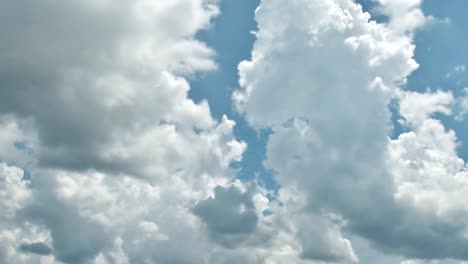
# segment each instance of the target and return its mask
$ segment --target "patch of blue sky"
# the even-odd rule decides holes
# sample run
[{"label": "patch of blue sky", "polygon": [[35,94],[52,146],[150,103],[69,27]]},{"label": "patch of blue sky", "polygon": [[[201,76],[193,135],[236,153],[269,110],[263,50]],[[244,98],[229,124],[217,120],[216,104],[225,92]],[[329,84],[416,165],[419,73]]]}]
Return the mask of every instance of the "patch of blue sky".
[{"label": "patch of blue sky", "polygon": [[[464,0],[438,1],[439,0],[425,0],[423,6],[423,10],[426,14],[434,17],[439,21],[417,32],[415,36],[416,52],[415,56],[420,66],[418,70],[412,74],[408,81],[408,88],[414,90],[423,91],[428,88],[434,91],[439,89],[445,91],[450,90],[457,97],[463,95],[463,89],[468,86],[468,72],[466,72],[466,66],[468,66],[468,32],[466,12],[468,9],[468,1]],[[460,142],[459,154],[465,161],[468,160],[468,148],[465,143],[468,142],[468,121],[457,121],[451,116],[438,115],[446,127],[455,131]]]},{"label": "patch of blue sky", "polygon": [[242,116],[235,109],[231,101],[232,92],[237,89],[239,85],[238,81],[239,77],[237,67],[240,62],[251,57],[251,52],[255,37],[251,32],[257,30],[254,14],[255,10],[259,4],[259,0],[237,0],[235,1],[221,1],[221,15],[214,20],[213,27],[208,30],[200,32],[197,37],[216,51],[216,61],[219,68],[215,71],[194,77],[190,80],[191,86],[189,96],[195,101],[208,100],[213,116],[219,120],[225,114],[236,122],[234,130],[236,137],[246,142],[248,146],[242,162],[232,166],[238,170],[238,177],[243,180],[257,179],[271,189],[276,186],[273,175],[263,167],[262,163],[265,158],[265,149],[269,131],[257,131],[251,128]]},{"label": "patch of blue sky", "polygon": [[372,17],[370,19],[380,23],[388,21],[386,16],[380,14],[377,9],[378,5],[376,1],[377,0],[357,0],[354,2],[356,2],[361,5],[364,11],[370,13]]}]

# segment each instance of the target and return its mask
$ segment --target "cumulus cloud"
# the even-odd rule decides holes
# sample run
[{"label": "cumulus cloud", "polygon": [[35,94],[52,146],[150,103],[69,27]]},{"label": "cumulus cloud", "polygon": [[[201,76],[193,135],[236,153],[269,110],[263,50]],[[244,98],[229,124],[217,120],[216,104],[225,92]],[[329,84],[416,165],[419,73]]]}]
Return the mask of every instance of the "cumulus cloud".
[{"label": "cumulus cloud", "polygon": [[[360,6],[349,0],[305,1],[286,2],[277,0],[264,0],[256,12],[258,29],[251,59],[239,64],[240,89],[232,95],[238,109],[255,128],[271,128],[272,132],[267,144],[266,166],[274,171],[282,188],[298,190],[295,196],[305,199],[299,216],[315,215],[320,220],[298,221],[293,224],[297,229],[313,232],[312,223],[325,221],[330,213],[340,219],[339,225],[323,225],[321,235],[307,236],[310,242],[301,238],[301,233],[296,234],[302,256],[318,260],[331,259],[349,262],[358,260],[352,253],[352,241],[340,250],[333,250],[332,245],[340,245],[336,240],[323,248],[317,247],[331,233],[335,239],[340,237],[341,230],[363,237],[382,252],[411,258],[432,259],[450,258],[467,259],[464,249],[468,244],[466,233],[466,209],[459,194],[464,192],[466,164],[456,154],[457,141],[454,131],[447,131],[441,122],[431,116],[436,112],[451,114],[454,98],[452,94],[444,92],[426,93],[413,93],[401,91],[399,87],[406,83],[406,79],[418,66],[413,57],[412,31],[424,24],[425,18],[420,8],[421,1],[379,1],[380,9],[391,18],[385,25],[372,22]],[[393,99],[399,102],[403,125],[411,131],[392,141],[388,137],[391,127],[389,104]]]},{"label": "cumulus cloud", "polygon": [[0,211],[2,212],[0,215],[0,263],[39,263],[40,255],[28,255],[22,254],[21,244],[28,244],[34,241],[47,241],[47,233],[40,227],[30,225],[29,223],[19,224],[16,216],[18,211],[25,207],[33,198],[30,189],[30,184],[22,180],[23,174],[23,170],[17,167],[8,165],[4,162],[0,162]]},{"label": "cumulus cloud", "polygon": [[[31,118],[37,131],[38,144],[35,148],[37,162],[42,166],[70,169],[86,169],[90,167],[117,172],[137,174],[143,177],[164,173],[147,167],[149,156],[154,159],[151,163],[157,163],[166,158],[165,151],[139,157],[121,146],[144,144],[140,140],[150,137],[148,133],[161,134],[149,149],[168,149],[158,145],[169,141],[171,127],[178,128],[189,137],[191,128],[203,130],[212,129],[215,125],[206,102],[198,104],[187,98],[189,86],[182,76],[216,68],[212,58],[214,52],[205,45],[193,38],[196,32],[209,26],[210,19],[219,12],[214,1],[185,0],[154,4],[150,1],[124,1],[117,3],[109,1],[74,1],[58,4],[45,0],[32,3],[12,1],[6,1],[0,15],[4,18],[0,31],[5,39],[0,46],[0,78],[2,82],[0,112],[10,113],[22,118]],[[172,149],[174,158],[178,157],[178,150]]]},{"label": "cumulus cloud", "polygon": [[[379,1],[382,12],[390,17],[388,24],[377,24],[352,0],[263,0],[255,15],[259,28],[251,59],[239,65],[241,89],[232,94],[235,105],[254,128],[271,128],[265,165],[274,172],[281,187],[277,190],[269,190],[255,182],[246,183],[235,179],[231,163],[241,161],[247,144],[233,135],[235,122],[226,117],[214,120],[207,101],[195,102],[190,99],[188,77],[216,69],[215,52],[196,38],[198,32],[210,28],[212,19],[219,14],[218,0],[124,1],[91,0],[59,2],[40,0],[30,3],[6,0],[1,8],[0,82],[0,263],[78,264],[85,263],[226,263],[268,264],[291,263],[360,263],[360,254],[353,246],[352,237],[359,236],[383,252],[413,259],[467,258],[466,209],[463,197],[466,187],[466,165],[457,155],[457,136],[434,117],[434,113],[461,116],[464,99],[442,91],[422,93],[408,92],[399,88],[418,66],[413,57],[412,32],[426,21],[420,9],[421,1]],[[387,136],[391,126],[388,105],[391,100],[398,100],[402,125],[409,130],[391,141]]]},{"label": "cumulus cloud", "polygon": [[[264,214],[271,206],[279,208],[279,204],[269,205],[268,191],[253,183],[247,184],[235,180],[231,164],[240,161],[247,145],[232,134],[236,123],[225,116],[217,122],[212,116],[207,102],[196,103],[187,97],[190,87],[187,77],[216,68],[213,58],[215,52],[194,37],[199,31],[209,28],[211,19],[219,13],[217,1],[203,0],[145,1],[71,1],[60,3],[41,0],[33,3],[6,1],[0,13],[3,22],[0,26],[0,32],[7,40],[0,44],[0,138],[0,253],[0,263],[65,263],[69,264],[102,263],[280,263],[283,257],[299,262],[301,251],[289,226],[286,213]],[[327,241],[331,244],[339,232],[336,224],[336,232],[331,232]],[[339,249],[348,250],[346,240]]]},{"label": "cumulus cloud", "polygon": [[401,106],[408,105],[413,101],[423,101],[428,103],[412,109],[401,107],[400,111],[410,132],[402,133],[397,139],[390,142],[388,164],[396,186],[394,194],[397,203],[405,209],[405,222],[415,221],[414,225],[418,226],[413,234],[409,234],[408,239],[414,238],[428,250],[424,252],[418,253],[411,250],[407,251],[408,255],[427,259],[436,258],[450,258],[467,259],[468,257],[463,249],[468,241],[465,234],[467,226],[466,217],[467,210],[466,206],[462,201],[461,195],[466,192],[467,181],[466,164],[457,154],[458,141],[454,131],[446,129],[440,121],[431,116],[436,113],[450,114],[449,107],[453,100],[450,92],[439,92],[422,94],[407,92],[401,99]]},{"label": "cumulus cloud", "polygon": [[403,118],[405,123],[410,126],[420,125],[426,121],[431,115],[437,112],[449,115],[452,113],[451,106],[454,100],[454,98],[451,92],[444,92],[439,90],[438,92],[432,93],[404,92],[400,93],[399,111]]},{"label": "cumulus cloud", "polygon": [[435,19],[433,18],[425,16],[421,8],[423,0],[376,0],[380,5],[379,11],[388,16],[390,21],[389,23],[389,27],[394,30],[403,33],[412,33],[416,29],[424,25],[428,21]]},{"label": "cumulus cloud", "polygon": [[[205,0],[145,1],[72,1],[57,3],[46,0],[31,2],[6,1],[2,4],[0,32],[5,40],[0,45],[0,171],[1,188],[0,245],[0,263],[234,263],[237,258],[257,262],[256,251],[224,247],[219,241],[213,241],[203,227],[205,222],[190,210],[197,204],[201,204],[233,180],[232,162],[240,161],[247,145],[233,136],[234,122],[225,117],[218,121],[212,117],[207,101],[196,103],[188,98],[189,84],[186,77],[216,68],[213,51],[194,37],[199,31],[209,28],[212,18],[219,14],[217,1]],[[252,206],[260,194],[253,195],[247,204],[248,218],[257,219],[257,209]],[[230,207],[223,212],[229,215],[235,214],[238,209]],[[31,180],[21,180],[25,173],[31,176]]]}]

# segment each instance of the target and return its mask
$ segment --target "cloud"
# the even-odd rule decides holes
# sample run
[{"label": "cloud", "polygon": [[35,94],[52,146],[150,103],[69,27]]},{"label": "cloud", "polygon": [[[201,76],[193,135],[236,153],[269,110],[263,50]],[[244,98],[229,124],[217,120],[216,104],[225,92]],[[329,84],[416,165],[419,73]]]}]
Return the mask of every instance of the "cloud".
[{"label": "cloud", "polygon": [[199,216],[207,225],[214,238],[219,239],[223,242],[228,244],[238,239],[242,239],[242,236],[251,234],[257,226],[258,218],[252,198],[252,194],[248,192],[243,193],[235,187],[233,186],[227,189],[222,187],[216,187],[214,190],[214,196],[202,201],[198,202],[194,208],[192,209],[195,215]]},{"label": "cloud", "polygon": [[464,91],[463,95],[457,98],[455,104],[455,108],[456,114],[455,119],[458,121],[463,121],[465,117],[468,113],[468,88],[464,88],[463,91]]},{"label": "cloud", "polygon": [[[405,108],[400,108],[400,113],[405,119],[410,132],[400,134],[398,139],[390,141],[388,165],[391,171],[396,187],[394,195],[397,203],[404,208],[405,222],[414,226],[415,230],[403,237],[418,242],[427,252],[419,253],[407,247],[402,248],[409,256],[428,259],[447,258],[467,259],[468,257],[463,249],[468,240],[464,234],[466,227],[464,220],[467,209],[465,205],[460,202],[460,194],[464,193],[467,185],[466,176],[466,164],[457,154],[458,141],[454,131],[448,130],[443,126],[442,122],[431,116],[437,112],[449,114],[448,106],[454,100],[450,92],[439,92],[421,94],[406,92],[399,105],[408,105],[416,101],[431,102],[427,105],[421,104],[412,110]],[[422,118],[416,112],[421,113],[426,117]],[[455,220],[454,216],[461,217],[459,221]],[[452,242],[447,244],[447,240]]]},{"label": "cloud", "polygon": [[[274,237],[261,226],[248,248],[235,246],[227,248],[219,241],[215,241],[204,227],[207,218],[200,218],[190,210],[198,203],[201,207],[213,195],[219,199],[219,193],[233,181],[234,172],[230,167],[233,162],[241,161],[246,144],[233,136],[234,122],[225,117],[218,121],[212,117],[207,101],[196,103],[188,97],[190,86],[186,78],[217,68],[213,58],[216,53],[195,37],[198,32],[209,28],[212,18],[219,14],[217,1],[205,0],[145,1],[73,1],[54,3],[48,0],[41,0],[33,3],[5,2],[0,13],[2,20],[0,32],[5,39],[0,45],[0,128],[0,178],[1,182],[0,263],[146,263],[235,263],[238,258],[256,264],[260,247],[270,248],[260,239]],[[256,205],[267,199],[255,190],[245,201],[248,214],[241,213],[239,220],[248,218],[247,227],[232,228],[230,233],[250,231],[259,219]],[[230,207],[222,212],[237,217],[238,208]],[[43,245],[49,246],[51,255],[45,256],[30,253],[47,253]],[[20,181],[25,172],[31,173],[31,180]]]},{"label": "cloud", "polygon": [[423,0],[376,0],[380,5],[379,11],[381,12],[389,17],[389,27],[393,30],[403,33],[412,33],[416,29],[421,27],[427,22],[433,20],[433,18],[427,17],[424,14],[421,7]]},{"label": "cloud", "polygon": [[430,118],[432,114],[437,112],[449,115],[452,113],[451,106],[453,104],[454,98],[451,92],[436,91],[435,93],[402,92],[400,95],[399,110],[400,114],[404,117],[406,123],[411,126],[420,125]]},{"label": "cloud", "polygon": [[[90,1],[74,1],[57,4],[44,0],[32,4],[7,1],[0,14],[4,19],[0,31],[5,38],[0,47],[0,79],[2,83],[0,112],[13,114],[21,118],[31,118],[34,123],[38,139],[35,157],[41,166],[69,169],[86,169],[90,167],[122,173],[128,172],[144,177],[158,172],[141,170],[148,161],[121,150],[121,144],[135,145],[139,143],[137,138],[144,138],[150,130],[165,130],[158,124],[176,125],[182,128],[212,129],[215,124],[206,101],[198,104],[187,98],[189,84],[181,77],[216,68],[213,59],[214,51],[193,37],[196,32],[209,26],[211,18],[219,13],[217,7],[213,1],[183,0],[162,4],[155,4],[150,1],[123,1],[116,3],[101,1],[97,4]],[[154,153],[156,160],[161,155]]]},{"label": "cloud", "polygon": [[[281,188],[298,190],[293,197],[303,197],[304,203],[298,208],[298,219],[311,215],[320,220],[293,221],[292,225],[301,232],[295,234],[302,256],[317,260],[332,259],[348,262],[357,261],[351,242],[342,242],[341,250],[333,250],[340,243],[341,231],[363,237],[382,252],[412,258],[435,259],[450,258],[467,259],[464,249],[468,243],[465,233],[466,223],[455,215],[463,216],[467,210],[458,194],[464,192],[465,173],[464,161],[457,157],[455,132],[445,130],[441,122],[431,117],[434,112],[451,113],[454,99],[451,93],[440,92],[420,94],[401,91],[399,87],[406,83],[406,79],[418,66],[413,57],[412,31],[423,24],[425,20],[420,8],[421,1],[380,1],[380,8],[391,18],[387,25],[369,21],[369,15],[352,1],[342,0],[289,2],[264,0],[256,12],[258,29],[251,59],[239,64],[240,89],[232,95],[238,109],[254,128],[271,128],[272,133],[268,141],[265,165],[274,171]],[[403,133],[395,142],[388,138],[391,126],[389,105],[393,99],[399,101],[401,115],[405,118],[404,125],[411,132]],[[330,222],[329,213],[342,219],[339,224],[323,224],[319,235],[305,236],[313,241],[302,240],[301,234],[314,233],[313,222]],[[333,234],[334,241],[326,244],[327,234]],[[301,120],[301,125],[288,125],[292,120]],[[290,215],[295,211],[286,206],[284,210]]]},{"label": "cloud", "polygon": [[23,167],[27,167],[33,154],[32,148],[36,140],[33,133],[30,132],[33,128],[30,123],[24,120],[18,120],[14,117],[10,115],[0,116],[0,149],[2,150],[0,153],[0,160]]},{"label": "cloud", "polygon": [[452,69],[454,70],[452,70],[445,75],[446,78],[450,78],[454,75],[461,74],[459,73],[464,73],[466,70],[466,65],[462,64],[458,65],[457,65]]},{"label": "cloud", "polygon": [[[195,102],[189,98],[189,77],[216,69],[215,52],[195,37],[200,31],[209,29],[212,20],[219,12],[217,0],[130,1],[84,0],[57,3],[47,0],[30,3],[7,0],[0,11],[0,33],[5,41],[0,42],[0,165],[0,263],[8,263],[227,263],[359,263],[359,253],[353,248],[351,236],[360,236],[384,252],[412,258],[465,258],[466,239],[464,218],[466,211],[462,196],[465,190],[466,166],[456,153],[457,137],[433,117],[434,112],[457,113],[451,106],[462,104],[449,93],[440,92],[421,94],[402,91],[398,88],[419,65],[413,60],[412,31],[420,25],[420,2],[401,3],[381,1],[382,7],[391,19],[387,26],[370,21],[370,16],[351,0],[263,1],[256,13],[259,29],[251,60],[239,64],[241,89],[233,95],[236,106],[254,128],[271,128],[265,165],[274,171],[281,186],[277,191],[268,190],[254,182],[246,183],[235,180],[232,163],[241,161],[247,145],[233,135],[235,122],[226,117],[214,120],[207,101]],[[397,98],[403,123],[410,131],[391,141],[387,136],[390,126],[389,101]],[[406,17],[401,23],[395,20],[396,15]]]},{"label": "cloud", "polygon": [[24,252],[36,254],[41,255],[50,255],[52,251],[51,248],[46,245],[42,242],[35,242],[31,243],[24,243],[20,245],[20,250]]},{"label": "cloud", "polygon": [[30,243],[30,241],[47,241],[47,235],[42,228],[33,226],[28,223],[20,225],[17,220],[17,212],[26,206],[33,198],[30,189],[30,183],[21,180],[23,176],[23,170],[17,167],[8,165],[0,161],[0,210],[2,213],[0,216],[0,263],[39,263],[39,255],[27,255],[22,254],[20,246],[23,243]]}]

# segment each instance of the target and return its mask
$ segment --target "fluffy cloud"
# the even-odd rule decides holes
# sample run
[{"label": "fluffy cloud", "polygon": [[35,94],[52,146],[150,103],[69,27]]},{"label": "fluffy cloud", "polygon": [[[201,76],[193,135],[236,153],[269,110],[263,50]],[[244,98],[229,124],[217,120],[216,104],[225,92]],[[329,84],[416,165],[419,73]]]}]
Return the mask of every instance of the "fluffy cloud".
[{"label": "fluffy cloud", "polygon": [[[414,48],[410,33],[425,22],[420,7],[421,1],[379,1],[381,10],[391,18],[387,25],[369,21],[369,15],[352,1],[344,0],[315,1],[311,0],[285,2],[277,0],[264,0],[255,14],[259,28],[251,60],[242,62],[239,67],[241,89],[233,94],[233,100],[252,126],[259,128],[267,127],[273,130],[268,142],[266,166],[276,172],[278,183],[285,188],[298,190],[296,195],[306,200],[299,211],[300,217],[315,216],[306,221],[296,221],[292,224],[300,231],[296,235],[302,257],[318,260],[343,260],[348,263],[357,260],[350,243],[342,243],[340,250],[334,249],[342,239],[341,230],[363,237],[384,253],[420,258],[467,258],[464,249],[468,244],[465,219],[466,209],[459,195],[464,192],[466,177],[463,160],[457,157],[455,133],[446,130],[440,122],[431,117],[434,112],[450,114],[454,97],[449,93],[439,92],[427,94],[403,92],[398,88],[419,65],[412,59]],[[401,123],[411,131],[392,141],[388,137],[391,126],[389,105],[393,99],[399,102],[401,115],[406,119]],[[313,223],[327,223],[330,214],[341,220],[333,225],[322,224],[320,234],[310,235],[304,240],[302,234],[314,233]],[[326,244],[327,234],[333,234],[334,241]],[[321,248],[316,245],[328,245]]]},{"label": "fluffy cloud", "polygon": [[[45,0],[32,3],[7,1],[0,12],[3,20],[0,32],[5,39],[0,46],[0,79],[2,83],[0,111],[24,118],[31,118],[37,130],[38,144],[35,148],[36,157],[40,166],[80,169],[94,168],[119,172],[137,174],[142,177],[164,173],[147,167],[147,163],[159,163],[169,155],[178,158],[178,149],[163,151],[169,147],[159,146],[165,142],[176,144],[177,137],[171,139],[171,130],[177,129],[190,136],[190,129],[211,130],[215,125],[206,102],[196,104],[186,96],[190,85],[180,76],[216,68],[212,58],[214,52],[193,37],[196,32],[208,26],[211,18],[219,12],[213,1],[191,0],[172,1],[163,4],[150,1],[123,1],[116,3],[109,1],[74,1],[58,4]],[[153,136],[149,134],[160,134],[157,141],[147,146],[153,155],[137,155],[121,146],[145,144],[141,140]]]},{"label": "fluffy cloud", "polygon": [[[192,209],[197,204],[201,205],[222,188],[229,188],[233,173],[230,168],[231,163],[241,160],[246,144],[233,137],[234,122],[225,117],[219,122],[213,119],[207,102],[194,103],[187,95],[190,87],[185,77],[217,68],[213,60],[214,51],[195,38],[196,33],[209,27],[211,19],[219,13],[216,0],[135,1],[71,1],[60,3],[43,0],[32,3],[6,1],[0,11],[0,32],[5,40],[0,45],[0,158],[1,199],[0,234],[0,263],[235,263],[238,258],[257,263],[255,250],[228,248],[211,238],[204,228],[205,218],[196,216]],[[257,220],[260,216],[256,204],[265,197],[255,191],[247,204],[249,217]],[[21,181],[23,175],[31,173],[32,181]],[[239,208],[227,207],[226,214]],[[248,231],[256,231],[255,221]]]},{"label": "fluffy cloud", "polygon": [[[409,37],[395,33],[383,25],[369,22],[369,15],[362,12],[361,7],[350,1],[296,1],[287,5],[280,1],[263,1],[256,14],[259,29],[251,60],[242,62],[239,67],[242,90],[233,95],[237,105],[253,126],[271,126],[274,132],[268,141],[266,165],[278,173],[277,179],[282,186],[295,186],[302,192],[307,193],[308,203],[304,206],[311,211],[332,210],[357,220],[363,215],[369,215],[364,219],[347,223],[353,228],[372,237],[381,235],[374,231],[393,214],[391,207],[384,209],[372,208],[372,203],[390,204],[392,199],[392,182],[384,168],[389,114],[387,103],[391,96],[391,91],[395,85],[404,82],[407,75],[418,67],[412,57],[413,47]],[[344,256],[329,249],[324,249],[329,251],[307,257],[320,259],[321,255]],[[292,118],[294,126],[287,125]]]},{"label": "fluffy cloud", "polygon": [[430,19],[426,17],[421,9],[421,7],[423,0],[376,0],[380,5],[380,10],[383,14],[388,16],[390,20],[389,25],[390,28],[398,32],[405,33],[412,33],[416,29],[424,25],[424,24]]},{"label": "fluffy cloud", "polygon": [[2,213],[0,216],[0,263],[39,263],[41,257],[27,254],[21,254],[25,250],[19,245],[30,245],[35,241],[47,241],[47,233],[41,228],[27,223],[19,224],[16,218],[17,212],[26,206],[33,199],[28,182],[22,181],[23,174],[23,170],[17,167],[8,165],[0,161],[0,210]]},{"label": "fluffy cloud", "polygon": [[[468,176],[465,163],[457,154],[458,141],[454,132],[446,129],[439,120],[432,118],[432,114],[439,112],[450,115],[449,106],[453,100],[451,93],[438,92],[422,94],[407,92],[402,95],[400,106],[400,114],[404,117],[404,122],[412,131],[403,133],[389,144],[389,167],[396,185],[395,196],[396,201],[408,210],[409,217],[417,217],[419,224],[417,232],[426,237],[426,241],[420,242],[430,249],[426,254],[419,256],[428,258],[435,257],[451,257],[464,259],[468,257],[463,249],[467,242],[466,232],[468,227],[467,217],[468,209],[463,201],[463,197],[468,185]],[[428,103],[414,108],[405,107],[411,104],[418,105],[416,101]]]},{"label": "fluffy cloud", "polygon": [[[256,126],[265,126],[282,124],[292,117],[322,120],[331,119],[330,113],[336,115],[355,115],[354,104],[358,102],[370,108],[374,105],[383,109],[374,113],[370,111],[360,111],[366,114],[386,114],[385,104],[374,100],[366,100],[359,94],[350,92],[346,101],[336,97],[334,87],[344,90],[351,84],[361,90],[370,98],[385,100],[388,95],[387,90],[395,84],[403,82],[408,74],[419,66],[412,58],[413,48],[409,38],[403,35],[395,34],[383,25],[368,22],[370,15],[362,12],[361,7],[349,1],[300,1],[285,5],[277,1],[267,1],[262,3],[256,15],[259,27],[251,61],[244,61],[239,65],[240,81],[243,90],[235,93],[234,98],[240,110],[247,113],[247,119]],[[335,100],[333,105],[323,101],[323,97]],[[272,17],[281,18],[282,23],[276,23]],[[291,107],[275,107],[284,103]],[[312,114],[311,105],[317,105]],[[318,75],[322,78],[310,78]],[[276,86],[275,93],[270,93]],[[292,12],[284,12],[285,8]],[[370,85],[375,89],[368,89]],[[290,13],[295,13],[293,18]]]},{"label": "fluffy cloud", "polygon": [[[231,163],[241,161],[246,144],[233,136],[234,122],[225,117],[218,121],[212,117],[207,102],[194,103],[188,96],[190,87],[186,78],[216,68],[213,58],[215,52],[194,37],[199,31],[209,28],[211,19],[219,13],[216,0],[128,1],[87,0],[58,3],[42,0],[31,3],[7,0],[0,11],[0,32],[5,40],[0,43],[0,243],[0,263],[82,264],[133,263],[269,263],[360,263],[359,253],[353,247],[351,237],[360,236],[384,252],[412,258],[467,258],[466,207],[462,198],[466,187],[466,166],[456,153],[457,137],[433,117],[433,113],[453,114],[452,106],[463,106],[464,101],[444,92],[420,94],[402,91],[398,88],[418,66],[414,60],[411,33],[425,21],[418,1],[380,1],[382,11],[391,18],[387,25],[370,22],[370,16],[351,0],[263,0],[256,14],[259,29],[251,60],[239,65],[241,89],[233,95],[236,106],[255,128],[271,128],[265,165],[275,172],[281,187],[276,193],[258,185],[234,180]],[[393,98],[399,101],[401,122],[409,131],[392,140],[386,137],[391,126],[388,105]]]}]

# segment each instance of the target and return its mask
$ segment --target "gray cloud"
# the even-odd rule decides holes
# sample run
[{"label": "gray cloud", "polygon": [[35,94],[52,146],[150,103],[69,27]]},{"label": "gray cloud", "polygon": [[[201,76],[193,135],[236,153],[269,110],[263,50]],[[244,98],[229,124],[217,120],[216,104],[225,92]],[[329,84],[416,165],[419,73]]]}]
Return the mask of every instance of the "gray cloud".
[{"label": "gray cloud", "polygon": [[[138,159],[117,162],[103,158],[102,152],[132,128],[138,132],[163,121],[193,125],[201,129],[209,127],[213,122],[204,112],[210,112],[206,104],[196,105],[186,96],[185,84],[177,83],[161,75],[163,71],[190,74],[198,70],[214,69],[214,64],[211,59],[213,52],[203,44],[193,39],[192,35],[198,30],[208,25],[210,19],[216,12],[213,5],[199,1],[193,6],[190,1],[180,1],[178,9],[166,4],[157,8],[145,7],[145,2],[122,1],[110,4],[104,1],[70,1],[62,3],[46,0],[31,2],[5,1],[0,12],[1,20],[0,33],[5,40],[0,45],[0,82],[3,87],[0,91],[0,113],[11,113],[33,120],[39,140],[35,150],[40,166],[80,170],[85,170],[90,167],[120,173],[142,174],[137,168],[143,166]],[[182,104],[184,109],[193,108],[195,113],[188,113],[176,106]],[[167,23],[168,20],[178,21],[177,17],[189,22]],[[156,27],[157,34],[153,34]]]},{"label": "gray cloud", "polygon": [[53,190],[54,182],[44,182],[41,184],[47,184],[47,187],[39,187],[40,192],[38,192],[33,203],[21,210],[18,214],[19,218],[24,221],[29,221],[46,227],[50,232],[52,239],[53,252],[56,259],[65,263],[75,264],[86,263],[92,260],[103,250],[110,247],[112,242],[110,231],[100,224],[87,218],[80,216],[78,205],[70,204],[67,205],[47,190]]},{"label": "gray cloud", "polygon": [[42,242],[33,242],[31,243],[23,243],[19,246],[20,250],[27,253],[31,253],[45,256],[48,255],[50,255],[52,253],[52,249],[48,246]]},{"label": "gray cloud", "polygon": [[210,197],[205,200],[199,201],[192,210],[194,214],[200,217],[207,225],[214,239],[219,241],[228,245],[235,242],[240,239],[242,240],[244,236],[253,233],[257,225],[258,219],[252,199],[252,194],[249,192],[242,193],[239,189],[233,186],[225,188],[219,186],[214,189],[214,197]]}]

